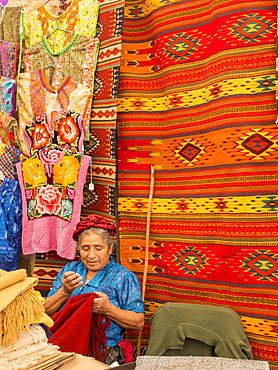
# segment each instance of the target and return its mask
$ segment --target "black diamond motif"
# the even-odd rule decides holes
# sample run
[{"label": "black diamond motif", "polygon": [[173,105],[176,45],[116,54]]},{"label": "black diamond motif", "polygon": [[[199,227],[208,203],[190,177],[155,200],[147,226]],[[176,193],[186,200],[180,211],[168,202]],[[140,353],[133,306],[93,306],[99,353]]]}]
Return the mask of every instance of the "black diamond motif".
[{"label": "black diamond motif", "polygon": [[191,143],[188,143],[177,153],[181,156],[187,160],[191,162],[191,160],[192,162],[201,151],[201,149]]},{"label": "black diamond motif", "polygon": [[262,153],[267,150],[267,149],[273,145],[273,142],[261,135],[257,133],[255,134],[254,134],[249,137],[241,144],[244,148],[257,155]]}]

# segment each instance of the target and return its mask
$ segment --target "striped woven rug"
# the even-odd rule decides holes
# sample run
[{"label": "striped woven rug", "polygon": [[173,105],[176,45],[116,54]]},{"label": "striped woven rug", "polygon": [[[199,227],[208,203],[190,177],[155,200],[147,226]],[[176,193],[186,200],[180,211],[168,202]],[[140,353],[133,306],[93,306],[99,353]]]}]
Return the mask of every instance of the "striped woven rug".
[{"label": "striped woven rug", "polygon": [[[275,89],[275,62],[277,9],[275,1],[193,0],[159,0],[127,1],[125,8],[119,93],[118,124],[118,166],[120,245],[122,263],[142,278],[144,267],[146,227],[151,166],[155,166],[154,194],[152,202],[149,247],[149,264],[146,289],[146,324],[143,334],[143,344],[147,346],[150,315],[162,304],[168,301],[219,305],[232,308],[241,316],[255,359],[268,360],[272,370],[278,369],[278,249],[277,245],[278,227],[278,128],[276,124]],[[135,338],[137,333],[130,333],[130,338]]]}]

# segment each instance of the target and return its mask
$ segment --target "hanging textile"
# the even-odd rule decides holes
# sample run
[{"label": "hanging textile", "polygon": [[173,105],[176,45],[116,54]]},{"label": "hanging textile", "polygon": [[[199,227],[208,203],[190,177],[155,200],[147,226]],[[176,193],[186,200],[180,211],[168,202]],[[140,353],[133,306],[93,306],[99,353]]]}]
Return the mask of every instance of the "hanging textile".
[{"label": "hanging textile", "polygon": [[10,179],[17,180],[17,177],[15,167],[16,163],[20,160],[19,159],[21,153],[20,150],[13,146],[14,145],[3,145],[3,147],[1,147],[0,156],[0,172],[4,178]]},{"label": "hanging textile", "polygon": [[28,48],[24,50],[23,59],[23,67],[25,72],[29,72],[41,69],[50,66],[55,66],[55,69],[49,69],[45,70],[46,74],[50,73],[55,75],[50,77],[47,74],[47,81],[53,84],[54,88],[59,83],[59,79],[63,78],[61,72],[65,75],[71,76],[75,80],[88,88],[93,88],[99,44],[99,39],[95,37],[91,38],[75,34],[71,40],[66,46],[55,53],[52,49],[47,38],[43,39],[41,42],[37,42]]},{"label": "hanging textile", "polygon": [[119,126],[118,153],[119,215],[121,258],[123,264],[142,278],[144,263],[146,221],[151,164],[156,166],[156,176],[152,206],[147,285],[145,306],[147,322],[142,343],[147,344],[149,317],[160,305],[168,301],[209,304],[230,307],[240,314],[255,358],[269,361],[272,369],[278,369],[277,344],[277,309],[278,257],[277,236],[278,220],[277,133],[275,101],[275,59],[277,7],[275,1],[265,2],[206,1],[197,3],[178,0],[147,2],[140,3],[126,2],[124,23],[118,119]]},{"label": "hanging textile", "polygon": [[0,24],[0,40],[18,44],[20,45],[21,43],[21,39],[22,29],[21,29],[23,17],[23,7],[21,6],[5,6],[1,19]]},{"label": "hanging textile", "polygon": [[4,144],[11,144],[20,149],[20,145],[18,135],[18,130],[17,121],[12,117],[8,114],[3,111],[0,111],[0,142]]},{"label": "hanging textile", "polygon": [[[21,161],[24,185],[24,193],[22,194],[26,199],[28,214],[28,219],[33,219],[40,218],[44,215],[55,215],[66,220],[70,220],[73,213],[73,207],[74,201],[77,196],[76,192],[78,176],[83,158],[82,153],[76,153],[66,150],[62,152],[55,149],[51,149],[48,151],[44,150],[45,156],[44,158],[37,154],[25,158]],[[53,198],[46,199],[48,196]]]},{"label": "hanging textile", "polygon": [[17,75],[18,62],[19,54],[19,44],[0,40],[0,75],[8,78],[15,79]]},{"label": "hanging textile", "polygon": [[16,81],[13,79],[0,76],[0,111],[2,111],[8,114],[13,117],[15,113],[16,107]]},{"label": "hanging textile", "polygon": [[[11,178],[4,178],[4,181],[0,187],[0,268],[9,271],[15,270],[18,268],[18,264],[21,248],[21,221],[22,213],[20,189],[19,186],[18,181]],[[2,171],[2,166],[0,163],[0,168]]]},{"label": "hanging textile", "polygon": [[93,212],[104,214],[113,219],[116,215],[116,193],[115,189],[116,179],[116,129],[118,94],[118,86],[120,66],[122,26],[123,22],[123,12],[124,2],[120,0],[113,1],[115,2],[105,1],[100,3],[100,10],[97,36],[100,40],[100,46],[95,79],[95,84],[94,97],[92,105],[90,128],[90,141],[85,143],[85,153],[89,155],[93,158],[92,171],[92,177],[94,185],[94,189],[90,189],[86,185],[84,193],[85,198],[82,210],[82,216],[87,216]]},{"label": "hanging textile", "polygon": [[52,112],[50,118],[45,114],[41,114],[30,121],[25,128],[25,137],[27,138],[28,150],[31,155],[38,154],[39,158],[47,165],[49,162],[49,157],[54,158],[59,161],[67,148],[75,152],[83,152],[84,129],[83,124],[83,120],[80,114],[70,111],[65,111],[63,110],[59,112]]},{"label": "hanging textile", "polygon": [[[46,112],[48,117],[50,117],[52,112],[60,109],[74,112],[82,116],[85,132],[88,132],[89,128],[90,116],[92,97],[92,88],[87,88],[70,77],[64,77],[64,80],[57,89],[50,85],[47,80],[44,69],[27,73],[21,73],[19,77],[18,88],[18,114],[19,136],[23,154],[29,155],[27,138],[25,132],[26,127],[35,118]],[[51,122],[51,118],[47,119]]]},{"label": "hanging textile", "polygon": [[[122,0],[106,1],[100,2],[98,24],[96,37],[99,37],[100,43],[96,73],[94,81],[94,94],[92,106],[90,125],[90,140],[85,142],[84,148],[84,152],[92,158],[92,165],[87,176],[87,182],[84,186],[84,202],[81,212],[81,217],[84,218],[92,212],[99,212],[114,220],[116,212],[115,205],[116,194],[115,190],[116,178],[116,128],[119,69],[121,50],[121,39],[124,3]],[[54,250],[45,254],[41,253],[37,253],[34,271],[34,276],[39,277],[39,288],[44,295],[50,288],[59,270],[68,262],[61,258]],[[88,187],[92,177],[94,189]]]},{"label": "hanging textile", "polygon": [[53,158],[49,165],[51,168],[47,176],[43,163],[37,156],[27,157],[20,162],[16,164],[17,172],[22,194],[22,250],[23,254],[41,253],[52,251],[56,251],[60,256],[71,260],[75,258],[76,250],[76,244],[72,238],[72,234],[80,217],[81,207],[83,200],[83,187],[86,180],[87,169],[90,161],[90,157],[79,153],[65,153],[65,155],[58,161]]},{"label": "hanging textile", "polygon": [[[70,4],[62,14],[57,16],[51,13],[47,8],[47,4],[40,7],[24,17],[25,39],[25,47],[27,48],[31,46],[35,43],[41,41],[44,37],[49,36],[48,40],[51,45],[53,51],[55,52],[66,46],[71,40],[73,36],[72,33],[74,33],[89,37],[94,37],[96,34],[96,30],[99,8],[98,1],[94,0],[72,0]],[[56,30],[57,27],[65,31]],[[51,33],[55,31],[52,35]]]}]

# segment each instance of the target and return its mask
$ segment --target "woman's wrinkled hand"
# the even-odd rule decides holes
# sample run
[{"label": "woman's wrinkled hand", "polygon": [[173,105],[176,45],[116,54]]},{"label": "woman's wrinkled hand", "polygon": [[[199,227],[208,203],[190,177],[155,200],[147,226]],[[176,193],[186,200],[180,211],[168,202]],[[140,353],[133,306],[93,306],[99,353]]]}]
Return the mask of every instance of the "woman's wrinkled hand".
[{"label": "woman's wrinkled hand", "polygon": [[82,278],[79,274],[72,271],[67,271],[69,272],[65,272],[65,273],[62,280],[63,286],[62,288],[65,293],[69,295],[77,288],[81,286],[82,284]]},{"label": "woman's wrinkled hand", "polygon": [[93,308],[93,310],[92,310],[94,313],[103,314],[107,315],[112,306],[113,306],[110,301],[108,297],[105,293],[97,291],[93,292],[95,293],[100,297],[94,299]]}]

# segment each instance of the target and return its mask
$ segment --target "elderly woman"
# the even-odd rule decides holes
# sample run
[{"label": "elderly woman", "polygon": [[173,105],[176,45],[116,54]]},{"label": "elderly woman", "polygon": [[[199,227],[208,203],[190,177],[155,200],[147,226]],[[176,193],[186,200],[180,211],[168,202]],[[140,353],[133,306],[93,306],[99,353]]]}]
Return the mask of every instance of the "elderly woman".
[{"label": "elderly woman", "polygon": [[[114,225],[99,215],[89,215],[87,219],[78,223],[76,229],[73,234],[73,239],[77,241],[77,250],[80,254],[80,260],[68,263],[65,267],[62,268],[55,280],[52,288],[45,300],[45,310],[47,314],[52,316],[54,313],[62,309],[70,298],[88,293],[94,293],[98,296],[94,300],[92,309],[93,313],[104,315],[110,319],[110,326],[106,329],[105,333],[109,350],[107,363],[110,364],[116,360],[117,346],[122,340],[124,329],[130,329],[141,330],[144,323],[144,305],[141,297],[139,281],[135,275],[123,266],[115,262],[112,256],[114,244],[113,236],[117,233]],[[119,364],[123,363],[121,358]]]}]

